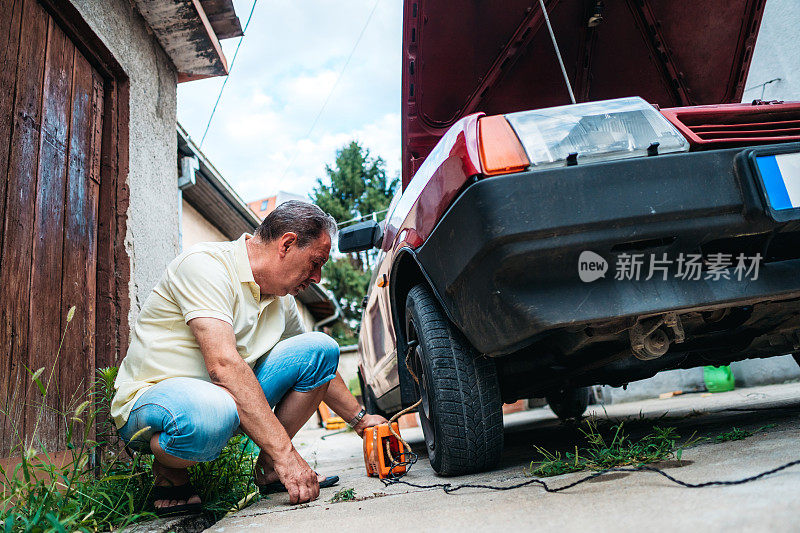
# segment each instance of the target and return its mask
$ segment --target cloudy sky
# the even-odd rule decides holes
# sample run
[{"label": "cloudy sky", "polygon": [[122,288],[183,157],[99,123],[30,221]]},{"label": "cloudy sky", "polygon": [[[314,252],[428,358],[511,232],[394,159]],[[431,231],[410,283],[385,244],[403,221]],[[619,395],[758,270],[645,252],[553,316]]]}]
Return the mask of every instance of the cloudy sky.
[{"label": "cloudy sky", "polygon": [[[280,190],[307,195],[318,178],[325,177],[325,164],[333,162],[336,150],[355,138],[374,155],[384,157],[390,177],[400,172],[400,100],[402,5],[401,0],[258,0],[253,17],[202,149],[225,178],[246,201],[273,195]],[[223,78],[181,83],[178,90],[178,119],[199,145]],[[244,27],[253,0],[234,0],[237,13]],[[230,65],[238,38],[221,41]],[[372,16],[338,84],[337,79],[372,11]],[[330,94],[330,99],[309,136],[312,124]]]}]

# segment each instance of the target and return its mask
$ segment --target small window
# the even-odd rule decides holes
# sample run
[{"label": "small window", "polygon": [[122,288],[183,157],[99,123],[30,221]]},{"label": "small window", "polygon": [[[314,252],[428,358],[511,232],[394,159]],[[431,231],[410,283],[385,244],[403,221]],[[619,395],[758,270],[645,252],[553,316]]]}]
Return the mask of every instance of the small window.
[{"label": "small window", "polygon": [[267,209],[268,205],[268,200],[263,200],[261,204],[260,211],[264,211]]}]

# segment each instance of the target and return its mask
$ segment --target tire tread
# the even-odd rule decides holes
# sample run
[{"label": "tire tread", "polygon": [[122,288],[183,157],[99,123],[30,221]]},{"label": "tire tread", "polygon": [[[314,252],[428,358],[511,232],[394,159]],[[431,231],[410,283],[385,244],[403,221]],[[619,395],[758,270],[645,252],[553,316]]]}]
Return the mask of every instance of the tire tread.
[{"label": "tire tread", "polygon": [[502,404],[496,370],[493,361],[477,353],[459,331],[454,328],[427,287],[421,284],[413,288],[408,294],[407,307],[415,320],[424,356],[430,366],[430,375],[433,379],[432,393],[436,411],[434,423],[438,428],[437,434],[436,457],[432,457],[432,465],[437,472],[443,475],[459,475],[483,471],[491,468],[499,462],[503,446],[503,429]]}]

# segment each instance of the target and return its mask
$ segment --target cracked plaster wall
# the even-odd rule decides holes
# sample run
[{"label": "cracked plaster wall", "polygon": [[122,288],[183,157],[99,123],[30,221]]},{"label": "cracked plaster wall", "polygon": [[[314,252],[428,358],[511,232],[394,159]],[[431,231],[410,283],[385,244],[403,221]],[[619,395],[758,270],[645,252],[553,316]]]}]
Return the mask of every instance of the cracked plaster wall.
[{"label": "cracked plaster wall", "polygon": [[174,67],[141,16],[129,0],[72,0],[73,4],[119,62],[130,79],[129,170],[127,178],[130,195],[125,243],[131,264],[129,325],[133,325],[144,300],[161,276],[167,264],[178,252],[177,138],[176,133],[177,75]]}]

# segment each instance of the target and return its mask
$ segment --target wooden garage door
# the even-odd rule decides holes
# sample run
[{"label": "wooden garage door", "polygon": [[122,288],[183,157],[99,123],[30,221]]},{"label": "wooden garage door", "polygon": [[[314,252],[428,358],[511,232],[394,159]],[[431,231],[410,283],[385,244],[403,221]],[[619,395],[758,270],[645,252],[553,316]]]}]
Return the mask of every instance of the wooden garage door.
[{"label": "wooden garage door", "polygon": [[[47,12],[34,0],[1,0],[0,5],[0,201],[0,387],[0,419],[0,457],[19,454],[18,444],[36,437],[51,450],[64,450],[65,419],[59,414],[81,401],[93,377],[95,362],[95,328],[98,203],[100,184],[104,81]],[[53,377],[42,409],[42,396],[27,372],[44,367],[41,379],[45,385]],[[58,359],[57,354],[69,307],[78,307],[73,321],[69,324]]]}]

